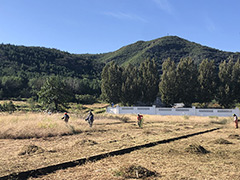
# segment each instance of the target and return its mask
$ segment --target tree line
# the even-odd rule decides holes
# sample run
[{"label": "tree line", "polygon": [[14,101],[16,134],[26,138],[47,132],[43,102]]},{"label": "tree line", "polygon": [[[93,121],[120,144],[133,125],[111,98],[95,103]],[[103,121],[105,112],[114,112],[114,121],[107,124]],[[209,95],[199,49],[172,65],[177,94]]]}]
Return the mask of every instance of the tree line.
[{"label": "tree line", "polygon": [[57,76],[61,77],[65,84],[68,84],[69,88],[74,93],[80,95],[89,94],[91,95],[100,94],[100,86],[99,84],[101,71],[104,65],[103,63],[99,63],[93,60],[85,59],[78,55],[72,54],[54,49],[45,48],[41,47],[32,47],[18,46],[7,44],[0,44],[0,99],[12,99],[29,98],[33,97],[35,100],[37,97],[37,93],[41,88],[48,78],[52,76]]},{"label": "tree line", "polygon": [[177,63],[169,58],[163,62],[160,70],[153,59],[148,59],[137,66],[130,64],[124,67],[119,65],[112,61],[104,66],[101,73],[101,79],[95,78],[91,79],[82,77],[67,77],[60,75],[33,77],[30,80],[21,74],[18,76],[0,76],[0,99],[10,99],[20,97],[32,98],[32,100],[41,102],[43,108],[54,110],[63,110],[67,108],[67,102],[74,102],[86,104],[95,102],[99,100],[110,103],[120,103],[124,105],[152,105],[156,98],[160,97],[165,106],[170,107],[179,102],[183,102],[187,108],[196,102],[200,103],[206,107],[214,100],[218,102],[223,107],[228,108],[232,107],[238,102],[240,102],[240,61],[226,60],[222,62],[217,66],[214,61],[206,59],[202,60],[200,64],[196,64],[189,56],[188,58],[183,58]]},{"label": "tree line", "polygon": [[177,65],[170,57],[162,63],[162,75],[157,74],[158,70],[155,61],[149,59],[144,62],[138,67],[134,66],[130,64],[126,67],[119,67],[116,63],[112,62],[106,65],[103,69],[101,77],[101,97],[110,103],[121,103],[124,105],[133,105],[141,103],[148,104],[152,104],[157,97],[160,97],[165,106],[172,106],[176,103],[181,102],[187,107],[189,107],[196,102],[200,103],[205,107],[215,99],[222,107],[227,108],[234,107],[235,103],[240,102],[240,61],[234,62],[231,60],[226,60],[222,62],[217,67],[213,61],[205,59],[198,65],[189,57],[187,58],[182,58]]}]

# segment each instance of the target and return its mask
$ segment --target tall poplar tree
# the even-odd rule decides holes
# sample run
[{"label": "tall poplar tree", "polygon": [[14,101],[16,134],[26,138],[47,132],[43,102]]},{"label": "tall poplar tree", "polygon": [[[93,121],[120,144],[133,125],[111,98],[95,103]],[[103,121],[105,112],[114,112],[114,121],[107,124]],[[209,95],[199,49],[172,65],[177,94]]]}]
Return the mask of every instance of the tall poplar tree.
[{"label": "tall poplar tree", "polygon": [[158,89],[159,79],[157,68],[155,61],[152,59],[153,60],[148,59],[142,63],[141,64],[139,68],[140,78],[140,83],[139,81],[141,92],[141,100],[145,103],[149,103],[153,102],[156,98],[158,93]]},{"label": "tall poplar tree", "polygon": [[177,80],[178,98],[178,102],[183,102],[185,106],[189,107],[196,99],[197,89],[199,85],[198,84],[197,80],[198,74],[196,64],[194,64],[194,61],[190,58],[183,58],[185,59],[181,59],[177,67]]},{"label": "tall poplar tree", "polygon": [[240,61],[239,58],[235,64],[234,63],[232,75],[233,81],[233,89],[234,97],[238,103],[239,101],[240,103]]},{"label": "tall poplar tree", "polygon": [[139,77],[137,68],[135,67],[131,64],[130,64],[125,68],[124,69],[122,75],[122,79],[121,98],[120,96],[121,102],[125,105],[132,105],[139,100],[140,94],[140,90],[138,81],[138,77]]},{"label": "tall poplar tree", "polygon": [[219,84],[217,96],[217,99],[220,105],[226,108],[228,108],[233,107],[234,103],[234,97],[235,99],[233,92],[234,87],[233,86],[233,77],[232,79],[233,66],[234,64],[232,60],[231,59],[228,63],[225,59],[219,66],[219,71],[218,75],[219,79]]},{"label": "tall poplar tree", "polygon": [[102,93],[101,95],[104,100],[110,103],[112,103],[110,102],[116,103],[120,102],[121,91],[122,83],[122,70],[116,63],[112,61],[104,67],[101,75],[102,79],[101,84],[101,89]]},{"label": "tall poplar tree", "polygon": [[162,71],[161,80],[159,84],[159,90],[161,95],[161,99],[163,103],[167,106],[172,106],[176,102],[176,98],[178,89],[176,85],[177,85],[176,72],[176,63],[169,58],[167,60],[163,62],[162,67]]},{"label": "tall poplar tree", "polygon": [[217,90],[216,91],[217,85],[217,73],[214,61],[209,61],[208,59],[204,59],[201,63],[198,69],[199,74],[198,77],[199,86],[198,93],[198,102],[203,103],[204,103],[206,107],[215,97]]}]

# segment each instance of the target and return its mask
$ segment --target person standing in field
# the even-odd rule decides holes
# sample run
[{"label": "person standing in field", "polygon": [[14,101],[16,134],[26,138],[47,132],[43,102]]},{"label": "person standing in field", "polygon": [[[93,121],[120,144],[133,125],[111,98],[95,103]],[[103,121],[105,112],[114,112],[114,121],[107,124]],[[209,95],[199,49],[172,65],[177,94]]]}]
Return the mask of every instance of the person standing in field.
[{"label": "person standing in field", "polygon": [[92,127],[94,119],[94,116],[92,112],[91,111],[90,109],[88,116],[85,120],[86,121],[88,121],[90,127]]},{"label": "person standing in field", "polygon": [[238,118],[236,114],[233,114],[235,124],[235,128],[238,128]]},{"label": "person standing in field", "polygon": [[139,122],[137,122],[139,127],[142,128],[143,119],[143,115],[138,114],[137,117],[137,121]]},{"label": "person standing in field", "polygon": [[68,114],[67,113],[66,111],[64,115],[62,118],[63,120],[64,118],[65,123],[68,123],[69,118],[70,118]]}]

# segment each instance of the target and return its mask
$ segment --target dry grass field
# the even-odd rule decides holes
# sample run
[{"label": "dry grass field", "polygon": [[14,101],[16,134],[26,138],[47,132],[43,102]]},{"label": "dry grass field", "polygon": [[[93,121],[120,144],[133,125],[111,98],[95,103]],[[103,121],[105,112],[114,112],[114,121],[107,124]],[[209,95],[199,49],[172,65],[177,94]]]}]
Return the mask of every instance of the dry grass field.
[{"label": "dry grass field", "polygon": [[64,114],[24,113],[18,112],[13,114],[1,114],[0,119],[0,177],[13,173],[39,168],[61,163],[129,147],[148,143],[189,134],[219,127],[221,129],[210,132],[171,142],[137,150],[123,155],[115,156],[111,156],[95,162],[88,162],[83,165],[60,170],[54,172],[46,175],[35,178],[31,177],[29,179],[46,179],[50,180],[85,179],[107,180],[120,179],[212,179],[227,179],[236,180],[240,179],[240,129],[235,129],[232,118],[220,117],[169,116],[144,115],[144,121],[143,128],[138,128],[136,124],[136,115],[119,115],[95,114],[95,121],[91,129],[83,118],[87,115],[71,114],[69,124],[65,124],[61,118]]}]

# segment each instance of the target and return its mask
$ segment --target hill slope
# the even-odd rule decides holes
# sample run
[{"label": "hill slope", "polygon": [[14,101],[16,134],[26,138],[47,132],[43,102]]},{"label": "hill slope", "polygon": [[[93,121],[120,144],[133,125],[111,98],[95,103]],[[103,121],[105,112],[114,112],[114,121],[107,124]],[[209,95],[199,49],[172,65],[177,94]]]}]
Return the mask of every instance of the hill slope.
[{"label": "hill slope", "polygon": [[161,38],[150,41],[139,41],[135,43],[125,46],[116,51],[104,54],[96,55],[82,55],[82,57],[86,57],[90,58],[97,59],[102,62],[107,62],[114,61],[121,65],[127,65],[128,63],[135,64],[135,65],[139,64],[148,58],[153,58],[159,63],[157,64],[162,64],[163,61],[169,57],[176,62],[179,62],[181,58],[188,57],[192,57],[195,62],[198,63],[202,60],[206,58],[210,60],[214,60],[218,65],[222,61],[227,59],[231,57],[235,60],[240,58],[240,53],[237,53],[222,51],[185,40],[176,36],[167,36]]},{"label": "hill slope", "polygon": [[100,54],[72,54],[58,50],[40,47],[30,47],[0,44],[0,76],[18,76],[24,74],[29,78],[33,77],[46,76],[54,74],[58,75],[83,78],[82,77],[96,78],[100,76],[101,71],[105,63],[112,61],[115,61],[117,64],[125,66],[130,63],[134,65],[138,65],[145,60],[149,58],[154,58],[160,68],[163,61],[169,57],[176,62],[179,62],[181,58],[188,57],[192,57],[195,62],[198,63],[204,59],[207,58],[215,61],[217,66],[221,61],[226,60],[230,57],[235,60],[240,59],[240,53],[237,53],[222,51],[208,47],[174,36],[167,36],[161,38],[149,41],[140,41],[123,47],[113,52]]},{"label": "hill slope", "polygon": [[83,58],[78,55],[72,54],[54,49],[45,48],[41,47],[30,47],[10,45],[8,43],[7,45],[1,44],[0,47],[0,76],[16,76],[24,74],[29,77],[33,77],[53,75],[58,75],[74,77],[93,77],[98,76],[101,72],[103,65],[93,60]]}]

